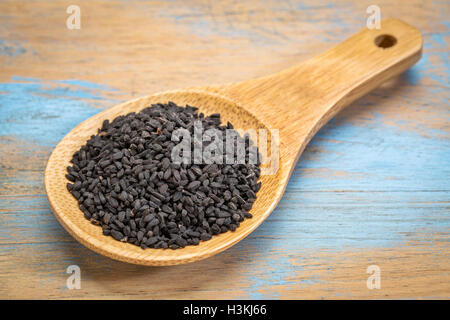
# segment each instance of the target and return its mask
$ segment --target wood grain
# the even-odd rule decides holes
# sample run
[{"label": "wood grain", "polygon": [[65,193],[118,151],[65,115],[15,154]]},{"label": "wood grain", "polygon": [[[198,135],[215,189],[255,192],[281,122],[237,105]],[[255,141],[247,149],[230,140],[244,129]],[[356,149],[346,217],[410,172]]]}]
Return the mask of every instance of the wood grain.
[{"label": "wood grain", "polygon": [[[136,1],[98,1],[80,2],[83,17],[81,30],[71,32],[65,28],[67,2],[1,1],[0,35],[0,296],[12,298],[296,298],[446,298],[450,297],[448,244],[449,218],[449,173],[448,4],[444,1],[377,1],[383,17],[398,17],[417,27],[424,34],[424,57],[409,71],[351,105],[320,130],[302,154],[278,207],[255,232],[232,248],[206,260],[183,266],[151,268],[120,263],[93,253],[73,240],[51,214],[43,186],[43,171],[51,151],[70,129],[101,110],[132,98],[170,89],[242,81],[276,72],[323,52],[365,26],[369,1],[317,1],[313,4],[302,1],[253,1],[239,2],[179,1],[147,3]],[[67,290],[65,269],[72,264],[80,265],[82,273],[82,290]],[[368,290],[366,269],[371,263],[381,267],[381,290]]]},{"label": "wood grain", "polygon": [[[194,91],[180,90],[138,98],[121,104],[104,111],[86,120],[68,133],[51,154],[45,172],[45,183],[48,199],[55,215],[68,232],[87,247],[116,260],[143,265],[173,265],[197,261],[221,252],[243,239],[266,219],[281,199],[297,160],[309,141],[322,126],[347,105],[410,67],[420,59],[422,52],[422,38],[419,31],[399,20],[386,19],[381,22],[383,27],[377,30],[365,29],[321,55],[296,66],[271,76],[223,86],[216,90],[206,87]],[[206,242],[202,242],[197,246],[188,246],[177,251],[152,249],[143,250],[132,244],[119,242],[103,235],[100,228],[93,225],[85,219],[76,201],[67,189],[66,170],[74,154],[90,137],[96,133],[106,119],[111,121],[118,116],[140,111],[144,108],[159,103],[168,103],[170,100],[180,105],[193,105],[206,115],[220,112],[223,123],[231,122],[235,127],[244,131],[270,128],[279,131],[280,140],[275,142],[277,150],[271,149],[269,156],[276,159],[277,167],[272,173],[260,176],[262,187],[251,210],[252,219],[244,221],[236,231],[221,234]],[[394,36],[398,43],[392,48],[382,48],[376,45],[375,38],[384,35]],[[216,91],[225,95],[210,94],[207,90]]]}]

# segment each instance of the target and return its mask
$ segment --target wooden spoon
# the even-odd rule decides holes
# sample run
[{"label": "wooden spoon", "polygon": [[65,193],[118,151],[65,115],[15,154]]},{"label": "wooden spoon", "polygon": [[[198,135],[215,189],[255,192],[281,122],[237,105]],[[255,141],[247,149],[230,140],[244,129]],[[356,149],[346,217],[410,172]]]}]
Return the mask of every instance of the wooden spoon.
[{"label": "wooden spoon", "polygon": [[[276,206],[283,194],[293,169],[300,155],[315,133],[341,109],[378,86],[385,81],[403,72],[420,59],[422,48],[422,37],[418,30],[399,20],[387,19],[381,22],[381,29],[370,30],[366,28],[345,41],[324,53],[298,65],[270,76],[228,85],[206,87],[190,90],[179,90],[155,94],[126,102],[99,113],[80,124],[62,139],[50,156],[45,172],[45,186],[51,207],[56,217],[69,233],[88,248],[116,260],[143,265],[173,265],[191,262],[209,257],[237,243],[257,228]],[[279,133],[279,146],[278,169],[275,174],[261,176],[262,187],[251,211],[253,218],[247,219],[233,232],[226,232],[196,246],[188,246],[179,250],[146,249],[130,244],[117,241],[110,237],[102,235],[102,230],[85,219],[76,201],[66,188],[66,169],[72,156],[101,125],[104,119],[111,120],[118,116],[143,109],[153,103],[166,103],[170,100],[181,106],[187,104],[198,107],[204,114],[221,113],[223,121],[230,121],[236,128],[249,129],[277,129]]]}]

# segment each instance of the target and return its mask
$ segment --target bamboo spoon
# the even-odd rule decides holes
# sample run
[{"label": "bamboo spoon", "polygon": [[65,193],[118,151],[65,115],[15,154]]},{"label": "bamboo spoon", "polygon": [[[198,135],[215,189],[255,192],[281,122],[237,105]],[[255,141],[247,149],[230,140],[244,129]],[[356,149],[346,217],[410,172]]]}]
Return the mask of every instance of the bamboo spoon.
[{"label": "bamboo spoon", "polygon": [[[179,90],[155,94],[123,103],[102,112],[81,123],[62,139],[50,156],[45,172],[45,186],[51,207],[56,217],[69,233],[88,248],[116,260],[143,265],[173,265],[191,262],[209,257],[232,246],[256,229],[275,207],[282,196],[296,162],[307,144],[318,130],[338,112],[352,102],[378,86],[385,81],[403,72],[420,59],[422,50],[422,37],[418,30],[399,20],[387,19],[381,22],[381,29],[364,29],[350,38],[326,52],[298,65],[273,75],[233,84],[200,88],[193,90]],[[148,249],[143,250],[138,246],[120,242],[102,234],[102,229],[86,220],[78,207],[77,202],[66,189],[66,169],[72,156],[102,124],[103,120],[143,109],[153,103],[165,103],[172,101],[180,105],[191,104],[206,114],[220,112],[224,121],[230,121],[236,128],[249,129],[279,129],[279,168],[275,174],[261,176],[262,187],[251,211],[253,218],[247,219],[233,232],[226,232],[198,245],[176,250]]]}]

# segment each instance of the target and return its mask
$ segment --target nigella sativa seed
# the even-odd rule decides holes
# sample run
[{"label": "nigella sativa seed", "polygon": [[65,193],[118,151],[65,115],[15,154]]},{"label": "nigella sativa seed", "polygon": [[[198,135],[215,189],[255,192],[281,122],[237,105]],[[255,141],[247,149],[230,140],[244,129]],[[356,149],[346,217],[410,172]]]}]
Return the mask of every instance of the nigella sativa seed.
[{"label": "nigella sativa seed", "polygon": [[[67,188],[77,201],[84,216],[94,224],[102,227],[104,235],[110,236],[119,241],[134,244],[142,248],[177,249],[209,240],[215,235],[236,229],[245,218],[251,218],[250,210],[261,187],[260,176],[260,155],[248,136],[240,136],[231,123],[221,125],[220,114],[205,115],[197,112],[197,108],[189,106],[181,107],[170,101],[168,104],[155,104],[136,113],[119,116],[111,121],[105,120],[96,135],[92,135],[85,145],[75,152],[67,171]],[[178,129],[188,130],[193,135],[195,123],[200,123],[204,130],[213,129],[224,132],[228,130],[235,131],[239,139],[245,140],[245,163],[224,161],[227,155],[223,155],[223,161],[203,163],[196,161],[194,151],[187,162],[178,163],[172,160],[172,152],[176,144],[172,138],[173,132]],[[225,133],[221,138],[200,141],[202,147],[225,145]],[[257,159],[256,163],[250,163],[248,155],[256,151]],[[189,147],[195,150],[199,142],[194,139]],[[231,159],[237,159],[237,148]]]}]

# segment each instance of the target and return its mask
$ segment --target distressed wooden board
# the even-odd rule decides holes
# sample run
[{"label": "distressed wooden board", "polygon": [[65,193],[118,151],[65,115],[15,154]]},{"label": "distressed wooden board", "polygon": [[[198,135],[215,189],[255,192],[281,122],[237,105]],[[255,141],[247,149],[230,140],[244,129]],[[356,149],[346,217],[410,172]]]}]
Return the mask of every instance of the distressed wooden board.
[{"label": "distressed wooden board", "polygon": [[[144,3],[136,1],[80,1],[82,15],[81,30],[68,30],[65,26],[67,1],[36,2],[1,1],[0,9],[0,297],[7,298],[383,298],[450,298],[450,263],[448,251],[450,213],[449,80],[448,48],[449,34],[449,4],[445,1],[377,1],[383,17],[398,17],[420,29],[424,36],[424,58],[411,70],[350,106],[319,132],[300,159],[280,205],[264,223],[246,239],[225,252],[200,262],[181,266],[152,268],[123,264],[95,254],[73,240],[51,214],[43,186],[43,169],[53,147],[75,125],[103,109],[130,98],[162,90],[243,80],[277,71],[323,51],[365,26],[369,1],[290,1],[177,1]],[[65,269],[73,263],[81,267],[82,289],[67,290]],[[378,265],[381,270],[381,290],[369,290],[366,285],[368,265]]]}]

